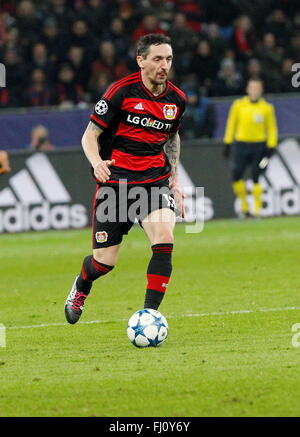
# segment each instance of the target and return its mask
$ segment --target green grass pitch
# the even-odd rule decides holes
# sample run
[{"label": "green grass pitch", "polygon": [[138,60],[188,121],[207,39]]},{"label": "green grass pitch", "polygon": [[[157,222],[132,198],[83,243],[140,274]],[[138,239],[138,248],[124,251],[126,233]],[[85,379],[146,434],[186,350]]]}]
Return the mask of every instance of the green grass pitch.
[{"label": "green grass pitch", "polygon": [[110,274],[96,282],[79,324],[73,326],[65,324],[63,309],[65,300],[84,256],[90,253],[90,230],[0,235],[0,322],[6,326],[6,347],[0,348],[0,416],[106,416],[110,417],[265,416],[300,416],[300,349],[292,346],[292,325],[300,322],[300,276],[299,271],[300,219],[295,217],[247,221],[225,220],[206,223],[203,233],[187,235],[183,223],[176,226],[172,278],[160,311],[167,317],[169,324],[169,338],[161,347],[141,349],[132,346],[126,336],[127,321],[131,314],[142,307],[146,282],[145,273],[150,255],[150,246],[142,230],[136,227],[125,237],[117,266]]}]

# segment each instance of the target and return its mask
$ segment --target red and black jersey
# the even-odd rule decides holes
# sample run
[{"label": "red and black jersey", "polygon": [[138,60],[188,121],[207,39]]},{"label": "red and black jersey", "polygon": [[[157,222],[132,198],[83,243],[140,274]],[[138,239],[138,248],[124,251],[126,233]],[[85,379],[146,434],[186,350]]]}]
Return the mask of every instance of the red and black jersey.
[{"label": "red and black jersey", "polygon": [[170,175],[171,167],[164,150],[164,146],[171,132],[176,132],[179,127],[180,120],[184,112],[186,99],[184,93],[169,81],[163,93],[157,96],[153,95],[144,85],[141,78],[141,72],[136,72],[114,83],[109,87],[95,106],[91,121],[104,131],[99,138],[100,154],[102,159],[115,159],[115,165],[110,168],[111,176],[107,184],[117,184],[122,179],[126,179],[128,184],[146,184],[165,179]]}]

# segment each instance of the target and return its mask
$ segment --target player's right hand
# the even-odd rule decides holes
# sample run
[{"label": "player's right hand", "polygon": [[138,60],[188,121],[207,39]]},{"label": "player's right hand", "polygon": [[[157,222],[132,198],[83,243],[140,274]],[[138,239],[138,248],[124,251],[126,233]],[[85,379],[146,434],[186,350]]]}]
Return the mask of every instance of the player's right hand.
[{"label": "player's right hand", "polygon": [[107,182],[110,178],[111,173],[109,169],[109,167],[115,164],[115,160],[114,159],[112,160],[103,160],[98,163],[94,166],[94,174],[97,180],[103,183]]}]

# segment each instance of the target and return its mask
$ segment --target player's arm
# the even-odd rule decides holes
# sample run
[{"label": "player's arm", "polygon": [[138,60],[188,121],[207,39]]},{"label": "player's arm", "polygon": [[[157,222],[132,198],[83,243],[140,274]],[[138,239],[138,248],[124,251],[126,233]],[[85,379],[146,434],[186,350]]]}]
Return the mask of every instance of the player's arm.
[{"label": "player's arm", "polygon": [[180,137],[177,131],[169,135],[169,139],[165,145],[165,152],[168,158],[171,165],[171,174],[169,179],[170,183],[170,187],[174,195],[178,210],[180,211],[182,217],[184,217],[184,209],[183,198],[185,197],[179,184],[178,177],[178,166],[180,154]]},{"label": "player's arm", "polygon": [[266,118],[267,130],[267,147],[274,150],[274,149],[277,145],[278,137],[278,132],[276,119],[275,115],[274,108],[271,104]]},{"label": "player's arm", "polygon": [[89,123],[83,135],[82,140],[82,146],[85,154],[87,158],[94,170],[94,174],[97,179],[101,182],[106,182],[109,178],[111,173],[108,166],[114,165],[115,161],[113,160],[102,160],[99,154],[99,145],[98,140],[100,135],[102,134],[103,130],[97,126],[93,122],[89,122]]},{"label": "player's arm", "polygon": [[233,142],[235,137],[236,126],[237,120],[238,107],[238,103],[236,100],[231,106],[227,120],[226,125],[224,137],[223,142],[224,140],[224,148],[223,153],[224,157],[228,157],[230,153],[230,146]]},{"label": "player's arm", "polygon": [[176,183],[178,182],[178,165],[180,153],[180,138],[178,132],[174,132],[176,133],[171,133],[168,140],[165,145],[165,152],[168,158],[171,165],[171,169],[170,184],[171,186]]}]

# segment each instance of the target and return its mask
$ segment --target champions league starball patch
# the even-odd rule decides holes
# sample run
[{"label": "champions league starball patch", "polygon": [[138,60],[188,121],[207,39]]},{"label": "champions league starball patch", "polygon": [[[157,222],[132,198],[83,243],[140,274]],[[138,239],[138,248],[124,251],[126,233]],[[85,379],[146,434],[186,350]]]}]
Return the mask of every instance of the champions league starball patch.
[{"label": "champions league starball patch", "polygon": [[108,110],[108,106],[105,100],[100,100],[95,106],[95,111],[97,114],[102,115],[106,114]]}]

